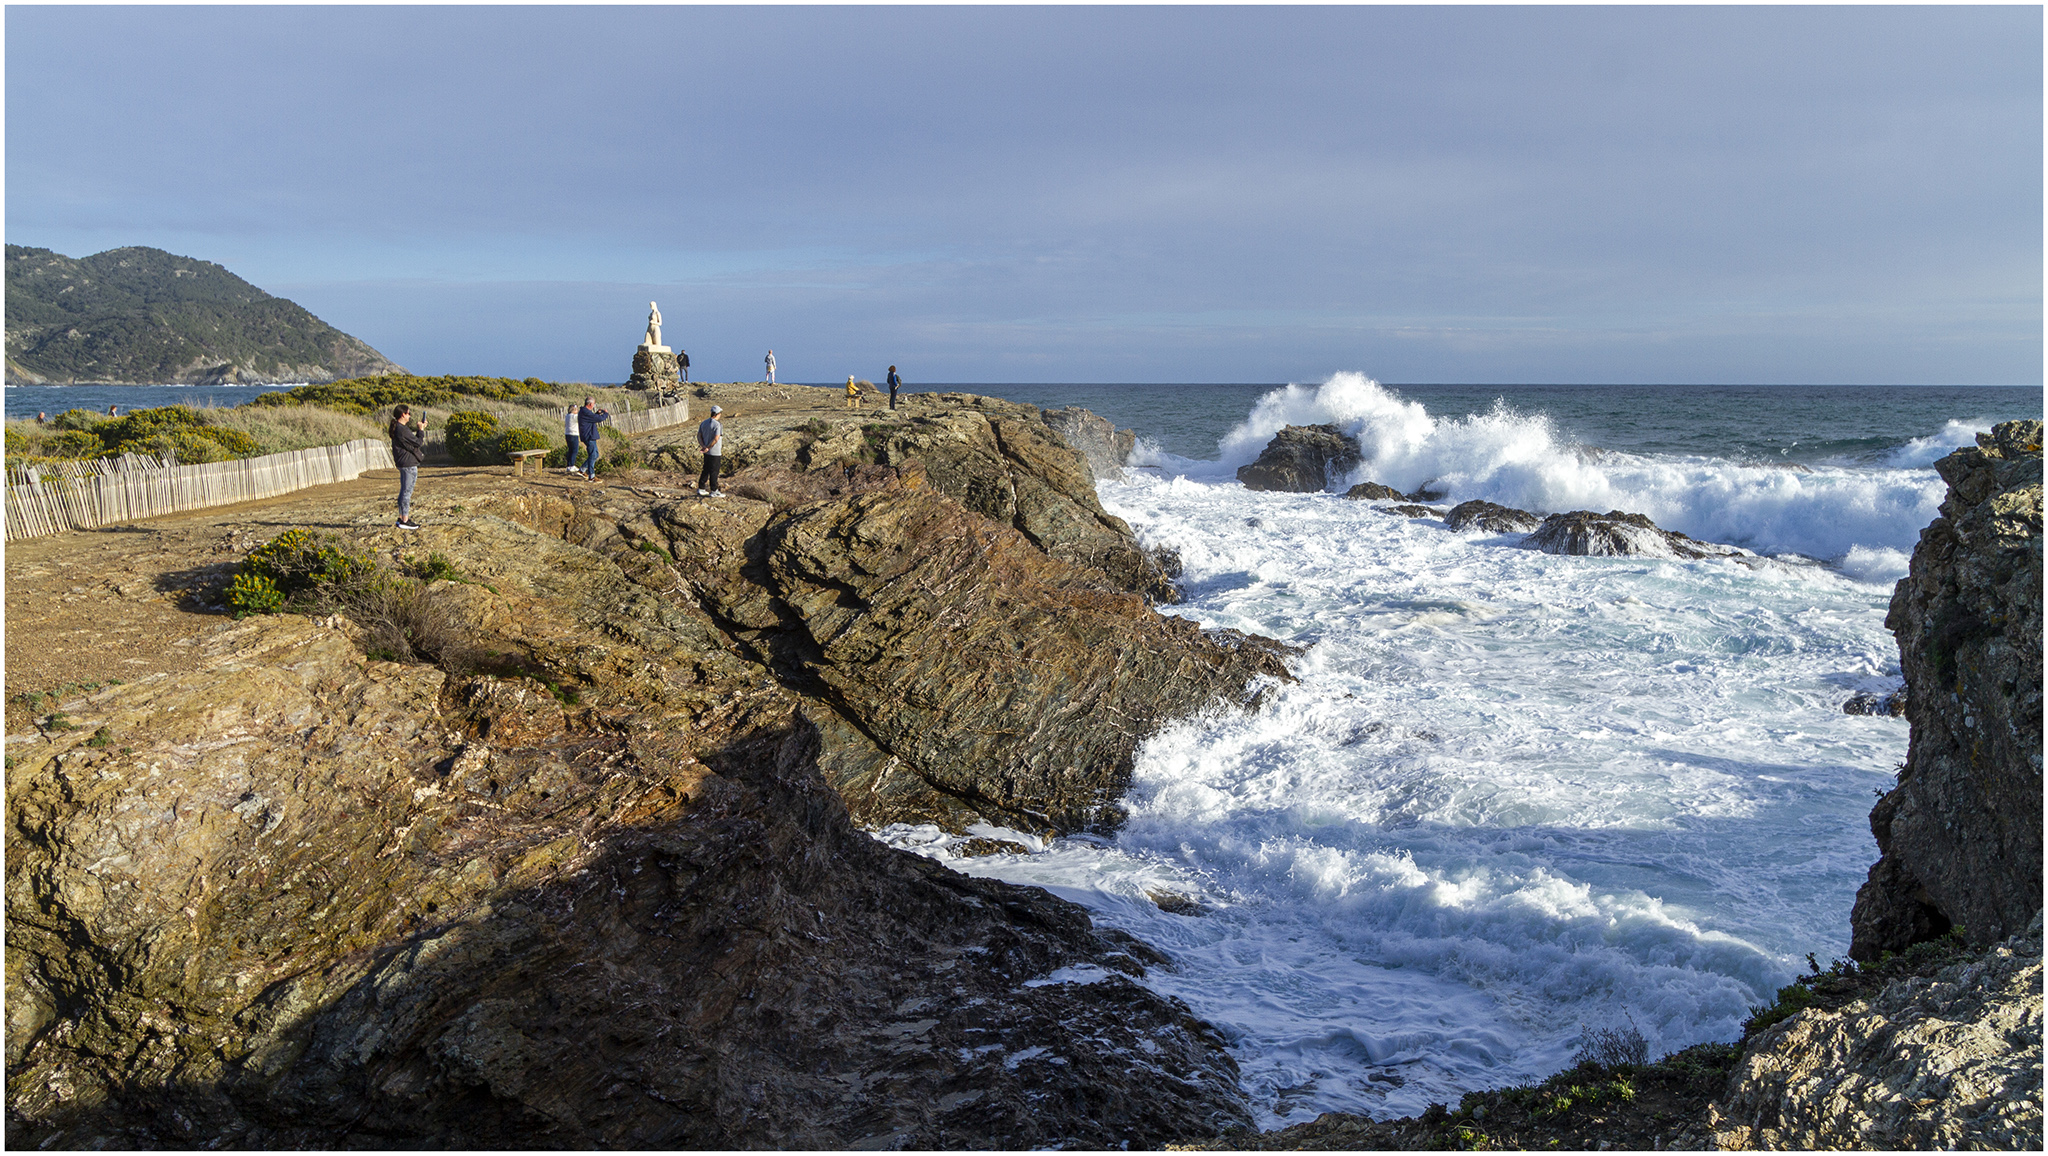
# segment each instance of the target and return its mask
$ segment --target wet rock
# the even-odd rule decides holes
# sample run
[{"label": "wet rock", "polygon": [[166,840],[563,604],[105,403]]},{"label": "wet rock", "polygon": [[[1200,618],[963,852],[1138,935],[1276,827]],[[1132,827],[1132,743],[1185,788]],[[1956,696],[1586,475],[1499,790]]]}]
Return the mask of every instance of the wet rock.
[{"label": "wet rock", "polygon": [[1852,957],[1867,960],[1960,924],[1974,943],[1993,942],[2017,931],[2041,910],[2042,864],[2042,490],[2040,421],[2016,421],[1979,435],[1977,448],[1958,450],[1935,464],[1950,488],[1938,518],[1923,530],[1908,573],[1895,590],[1886,623],[1899,642],[1911,738],[1899,785],[1872,810],[1871,823],[1881,854],[1852,911]]},{"label": "wet rock", "polygon": [[1082,407],[1071,406],[1043,411],[1042,420],[1065,440],[1067,444],[1083,454],[1096,480],[1116,480],[1123,476],[1122,470],[1135,446],[1135,433],[1130,430],[1118,430],[1107,420]]},{"label": "wet rock", "polygon": [[1903,690],[1887,694],[1880,694],[1870,691],[1860,691],[1845,702],[1842,709],[1845,714],[1896,717],[1904,715],[1908,695]]},{"label": "wet rock", "polygon": [[1598,556],[1636,556],[1658,558],[1755,557],[1750,551],[1736,547],[1698,541],[1678,532],[1662,530],[1644,515],[1619,511],[1598,514],[1588,510],[1548,515],[1525,541],[1524,545],[1552,554]]},{"label": "wet rock", "polygon": [[1394,488],[1375,482],[1363,482],[1354,485],[1343,495],[1346,499],[1376,501],[1405,501],[1407,496]]},{"label": "wet rock", "polygon": [[1236,477],[1249,490],[1312,493],[1326,490],[1360,464],[1362,457],[1358,440],[1332,424],[1309,426],[1286,426],[1274,437],[1255,462],[1239,468]]},{"label": "wet rock", "polygon": [[1710,1112],[1713,1146],[1721,1149],[2040,1150],[2043,1142],[2041,1084],[2043,1006],[2040,921],[2037,915],[2030,929],[1974,961],[1949,967],[1933,978],[1896,980],[1876,996],[1834,1011],[1808,1009],[1766,1030],[1749,1045],[1724,1094]]},{"label": "wet rock", "polygon": [[1459,531],[1472,526],[1491,533],[1516,533],[1535,530],[1544,521],[1540,515],[1482,500],[1471,500],[1451,508],[1445,519],[1451,529]]},{"label": "wet rock", "polygon": [[1412,518],[1442,517],[1445,513],[1443,509],[1417,504],[1402,504],[1379,508],[1385,513]]}]

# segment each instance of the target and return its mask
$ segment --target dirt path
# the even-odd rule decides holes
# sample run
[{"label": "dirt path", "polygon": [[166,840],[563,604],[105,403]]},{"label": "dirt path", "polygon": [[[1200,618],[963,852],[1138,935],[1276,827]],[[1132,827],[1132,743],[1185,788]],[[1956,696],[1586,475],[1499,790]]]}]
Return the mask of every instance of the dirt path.
[{"label": "dirt path", "polygon": [[[215,590],[250,549],[295,526],[347,532],[372,549],[394,548],[408,540],[393,526],[396,471],[384,469],[346,483],[311,488],[280,497],[12,543],[5,550],[5,676],[7,734],[18,734],[32,725],[21,696],[56,692],[68,699],[87,686],[191,670],[198,637],[229,622],[225,609],[200,592]],[[690,399],[694,418],[715,402],[725,408],[727,428],[736,439],[755,429],[784,428],[806,417],[845,413],[843,391],[812,386],[708,386],[711,397]],[[412,514],[428,526],[459,520],[479,499],[517,485],[576,490],[592,484],[557,472],[513,480],[509,467],[427,466],[421,471]],[[659,485],[664,475],[636,473],[614,484]],[[878,403],[871,397],[863,412],[886,411],[886,393]],[[939,408],[910,394],[905,408]]]}]

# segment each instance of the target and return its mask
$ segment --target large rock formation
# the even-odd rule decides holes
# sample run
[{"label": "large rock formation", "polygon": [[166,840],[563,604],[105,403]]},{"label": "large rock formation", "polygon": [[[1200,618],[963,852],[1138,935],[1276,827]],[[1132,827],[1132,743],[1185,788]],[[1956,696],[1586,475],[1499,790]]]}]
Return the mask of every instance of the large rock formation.
[{"label": "large rock formation", "polygon": [[1811,1008],[1763,1031],[1748,1047],[1710,1117],[1713,1146],[1722,1149],[2039,1150],[2042,1143],[2042,939],[2038,914],[2029,930],[1969,963],[1953,965],[1931,979],[1906,979],[1888,985],[1878,996],[1832,1011]]},{"label": "large rock formation", "polygon": [[1122,477],[1122,470],[1135,446],[1135,433],[1130,430],[1116,430],[1111,422],[1082,407],[1071,406],[1043,411],[1043,421],[1058,432],[1067,443],[1083,455],[1097,480],[1116,480]]},{"label": "large rock formation", "polygon": [[[1101,508],[1088,460],[1042,419],[1036,407],[971,394],[911,394],[903,409],[777,425],[766,420],[728,423],[725,468],[736,483],[751,482],[761,498],[783,504],[817,499],[845,477],[867,466],[906,467],[915,462],[933,488],[961,502],[969,511],[1011,526],[1055,559],[1104,571],[1117,586],[1158,602],[1177,601],[1178,593],[1159,561],[1141,548],[1127,523]],[[693,474],[699,463],[692,430],[649,439],[649,459]],[[743,403],[733,411],[747,418]]]},{"label": "large rock formation", "polygon": [[[765,463],[758,473],[802,500],[687,500],[653,482],[577,491],[474,482],[463,516],[404,539],[383,528],[385,494],[319,516],[372,550],[438,553],[468,579],[428,588],[438,667],[369,659],[364,628],[345,619],[253,618],[209,634],[192,669],[99,691],[9,742],[8,980],[9,1141],[23,1146],[1145,1147],[1246,1122],[1224,1042],[1174,1002],[1130,981],[1164,958],[1040,891],[965,878],[857,832],[841,792],[865,815],[957,824],[977,815],[1056,831],[1106,819],[1135,744],[1163,720],[1285,674],[1271,649],[1153,614],[1123,579],[1057,555],[1110,526],[1047,512],[1064,483],[1031,474],[1029,463],[1083,469],[1043,424],[994,413],[887,435],[884,448],[984,431],[937,464],[1010,518],[984,518],[932,482],[920,464]],[[999,479],[972,477],[976,454]]]},{"label": "large rock formation", "polygon": [[1257,460],[1238,469],[1236,477],[1249,490],[1313,493],[1328,489],[1360,464],[1362,456],[1358,439],[1332,424],[1308,426],[1286,426],[1270,441]]},{"label": "large rock formation", "polygon": [[1602,515],[1587,510],[1548,515],[1526,539],[1524,545],[1552,554],[1596,556],[1634,556],[1687,559],[1714,557],[1753,557],[1752,552],[1736,547],[1698,541],[1678,532],[1663,530],[1643,514],[1612,511]]},{"label": "large rock formation", "polygon": [[1994,942],[2021,929],[2042,907],[2042,422],[2017,420],[1978,436],[1979,448],[1959,450],[1935,464],[1950,488],[1939,517],[1923,531],[1908,573],[1895,590],[1887,620],[1899,643],[1912,734],[1898,786],[1877,803],[1870,818],[1882,854],[1856,898],[1851,955],[1866,960],[1961,925],[1974,943]]}]

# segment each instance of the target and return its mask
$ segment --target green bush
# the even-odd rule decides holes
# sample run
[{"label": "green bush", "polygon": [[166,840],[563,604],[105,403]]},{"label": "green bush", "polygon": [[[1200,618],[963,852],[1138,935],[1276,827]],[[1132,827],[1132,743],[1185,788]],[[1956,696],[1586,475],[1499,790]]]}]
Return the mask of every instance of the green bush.
[{"label": "green bush", "polygon": [[85,409],[73,408],[58,415],[49,422],[51,429],[63,431],[69,430],[90,431],[107,420],[104,416]]},{"label": "green bush", "polygon": [[513,452],[559,448],[561,439],[553,438],[526,427],[511,427],[500,433],[495,446],[495,454],[501,461]]},{"label": "green bush", "polygon": [[642,468],[643,462],[642,455],[627,436],[607,424],[600,427],[601,433],[601,445],[598,472],[607,473],[621,470]]},{"label": "green bush", "polygon": [[490,414],[478,411],[456,411],[450,415],[444,426],[444,434],[449,453],[457,463],[465,465],[479,465],[494,457],[494,448],[500,432],[498,419]]},{"label": "green bush", "polygon": [[272,578],[246,571],[235,576],[228,591],[227,603],[237,619],[252,614],[274,613],[285,604],[285,595]]},{"label": "green bush", "polygon": [[[104,443],[93,433],[83,430],[67,430],[42,441],[39,450],[40,454],[47,457],[81,459],[95,457],[104,451]],[[11,439],[7,450],[11,454],[15,452]]]},{"label": "green bush", "polygon": [[533,377],[522,381],[506,378],[467,376],[422,377],[409,374],[389,374],[296,387],[290,390],[264,393],[248,404],[267,406],[314,405],[360,415],[389,409],[400,401],[418,407],[426,405],[447,405],[460,398],[502,401],[553,387]]}]

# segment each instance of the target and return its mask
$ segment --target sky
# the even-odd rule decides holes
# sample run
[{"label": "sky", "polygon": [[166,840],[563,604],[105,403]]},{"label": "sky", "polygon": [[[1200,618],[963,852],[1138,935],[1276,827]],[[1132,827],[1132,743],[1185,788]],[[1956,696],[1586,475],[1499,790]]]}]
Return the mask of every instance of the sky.
[{"label": "sky", "polygon": [[668,344],[689,350],[696,380],[756,379],[771,347],[786,381],[878,378],[894,363],[909,382],[1310,382],[1354,370],[1387,382],[2041,384],[2043,377],[2043,15],[2040,7],[156,7],[8,6],[5,11],[5,240],[77,256],[137,244],[216,262],[366,341],[413,371],[620,382],[656,300]]}]

